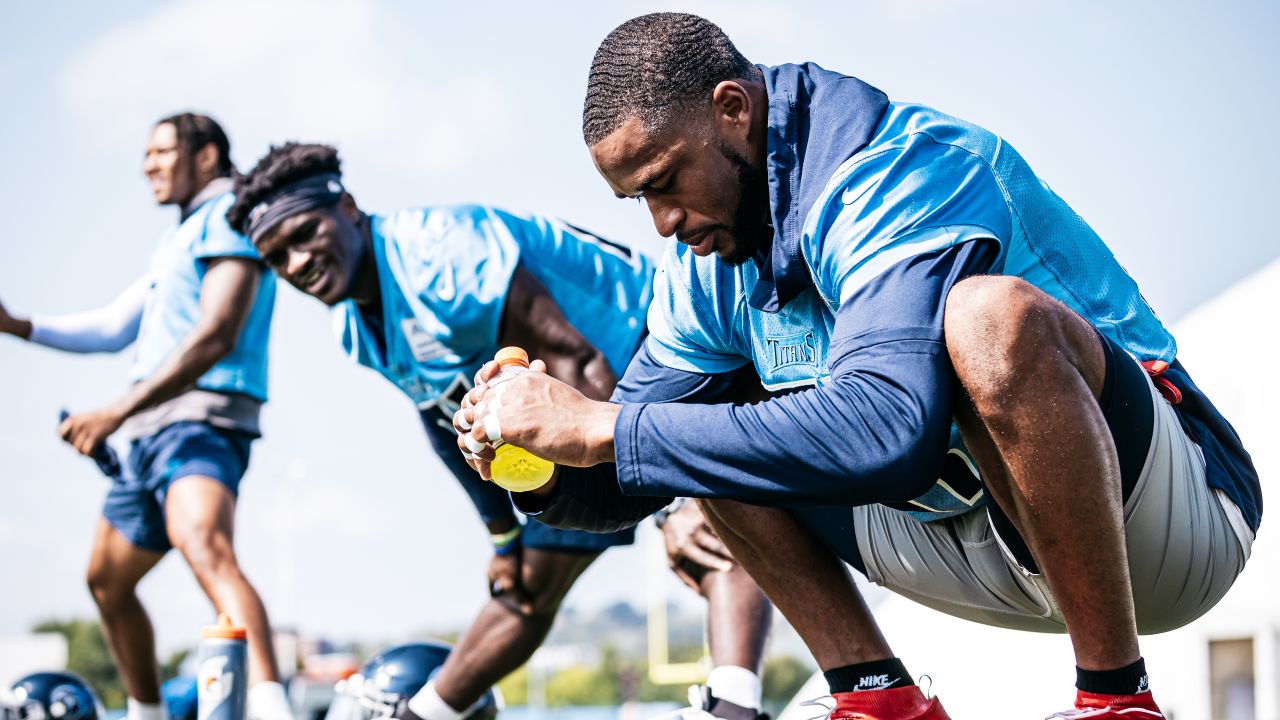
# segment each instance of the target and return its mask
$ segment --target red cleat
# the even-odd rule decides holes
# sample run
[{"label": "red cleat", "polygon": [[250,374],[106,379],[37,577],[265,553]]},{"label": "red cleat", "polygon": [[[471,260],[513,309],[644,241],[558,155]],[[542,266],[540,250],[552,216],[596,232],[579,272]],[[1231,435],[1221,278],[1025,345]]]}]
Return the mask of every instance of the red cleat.
[{"label": "red cleat", "polygon": [[1103,695],[1077,690],[1076,709],[1054,714],[1045,720],[1052,720],[1056,718],[1068,718],[1072,720],[1164,720],[1166,717],[1154,702],[1153,696],[1149,691],[1134,695]]},{"label": "red cleat", "polygon": [[912,686],[881,690],[841,693],[835,693],[836,706],[830,715],[830,720],[951,720],[937,698],[926,699],[918,686]]}]

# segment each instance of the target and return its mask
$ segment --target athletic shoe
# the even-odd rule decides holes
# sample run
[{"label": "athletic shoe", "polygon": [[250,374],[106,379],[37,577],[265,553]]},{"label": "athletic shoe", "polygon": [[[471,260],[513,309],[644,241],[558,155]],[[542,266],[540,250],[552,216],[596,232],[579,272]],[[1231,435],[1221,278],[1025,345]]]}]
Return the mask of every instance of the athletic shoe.
[{"label": "athletic shoe", "polygon": [[1166,717],[1154,702],[1150,691],[1134,695],[1100,695],[1078,690],[1074,709],[1052,715],[1047,720],[1058,718],[1068,718],[1072,720],[1164,720]]},{"label": "athletic shoe", "polygon": [[688,690],[689,707],[659,717],[683,720],[769,720],[769,716],[754,708],[747,708],[714,696],[708,687],[693,684]]},{"label": "athletic shoe", "polygon": [[830,720],[951,720],[937,698],[926,698],[918,686],[911,686],[880,690],[837,693],[832,694],[836,704],[830,715]]}]

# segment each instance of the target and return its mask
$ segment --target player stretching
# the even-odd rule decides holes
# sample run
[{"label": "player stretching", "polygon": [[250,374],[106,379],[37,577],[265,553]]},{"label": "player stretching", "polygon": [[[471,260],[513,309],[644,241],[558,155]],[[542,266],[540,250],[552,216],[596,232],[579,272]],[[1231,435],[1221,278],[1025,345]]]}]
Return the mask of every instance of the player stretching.
[{"label": "player stretching", "polygon": [[[643,198],[661,235],[672,237],[649,318],[651,336],[619,385],[621,405],[597,402],[537,372],[501,385],[500,437],[547,459],[576,466],[615,461],[594,471],[567,469],[530,508],[544,507],[547,522],[615,529],[653,506],[652,496],[685,496],[750,501],[712,503],[712,523],[733,552],[804,637],[831,683],[838,718],[941,718],[942,706],[921,696],[827,545],[874,581],[943,612],[998,626],[1070,633],[1078,669],[1075,708],[1064,715],[1093,718],[1162,718],[1148,686],[1137,635],[1175,629],[1205,613],[1225,594],[1244,565],[1262,512],[1257,474],[1234,432],[1176,360],[1176,345],[1099,237],[997,135],[924,106],[889,101],[879,89],[813,65],[751,66],[717,26],[693,15],[662,13],[629,20],[606,37],[593,61],[584,111],[583,134],[601,174],[619,197]],[[665,403],[674,393],[722,403],[717,387],[739,372],[755,373],[769,389],[804,388],[752,405]],[[480,387],[460,417],[478,441],[493,424]],[[792,507],[806,503],[829,507],[793,515],[759,506]]]},{"label": "player stretching", "polygon": [[[456,452],[452,418],[475,373],[502,345],[518,345],[545,360],[552,374],[595,398],[607,398],[640,343],[652,288],[652,265],[629,251],[557,221],[478,206],[453,206],[404,211],[385,216],[365,215],[342,185],[337,150],[323,145],[288,144],[274,149],[237,183],[237,200],[227,218],[251,238],[268,265],[293,286],[335,307],[343,345],[353,360],[380,372],[418,405],[428,439],[470,496],[492,538],[495,551],[488,570],[493,596],[458,643],[437,677],[398,709],[399,717],[429,720],[457,720],[481,699],[488,688],[525,662],[545,638],[561,601],[575,580],[605,548],[632,542],[631,529],[606,535],[554,529],[535,521],[520,525],[505,490],[480,481]],[[714,667],[700,709],[725,720],[755,720],[760,708],[759,666],[771,608],[749,577],[737,567],[691,505],[663,527],[683,577],[711,601],[709,632]]]},{"label": "player stretching", "polygon": [[127,690],[129,720],[162,720],[153,629],[134,589],[171,547],[179,550],[214,607],[247,628],[250,652],[249,716],[255,720],[289,720],[290,712],[275,664],[268,619],[260,598],[238,567],[232,544],[236,490],[248,463],[251,443],[259,434],[259,412],[266,399],[268,333],[274,301],[274,280],[247,239],[231,230],[225,220],[234,173],[227,136],[213,119],[185,112],[159,121],[152,130],[142,167],[157,203],[180,208],[179,224],[163,236],[147,273],[104,309],[71,315],[14,318],[0,307],[0,330],[42,345],[73,352],[116,352],[135,342],[130,388],[115,402],[99,410],[72,415],[58,428],[62,438],[84,455],[100,455],[112,434],[130,444],[124,468],[114,476],[96,533],[86,579],[102,619],[104,633]]}]

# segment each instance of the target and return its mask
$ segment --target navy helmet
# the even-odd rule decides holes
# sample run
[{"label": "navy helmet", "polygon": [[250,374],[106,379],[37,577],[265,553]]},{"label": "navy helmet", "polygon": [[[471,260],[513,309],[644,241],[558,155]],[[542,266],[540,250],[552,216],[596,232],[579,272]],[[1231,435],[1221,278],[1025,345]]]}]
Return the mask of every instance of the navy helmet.
[{"label": "navy helmet", "polygon": [[[392,717],[399,706],[418,692],[441,668],[451,649],[449,645],[433,642],[413,642],[388,647],[378,652],[365,663],[358,674],[338,683],[337,694],[325,720],[373,720]],[[496,687],[488,690],[482,699],[461,720],[494,720],[502,705],[501,695]]]},{"label": "navy helmet", "polygon": [[104,713],[100,700],[86,681],[73,673],[59,671],[34,673],[23,677],[14,683],[10,691],[17,717],[27,720],[102,720]]}]

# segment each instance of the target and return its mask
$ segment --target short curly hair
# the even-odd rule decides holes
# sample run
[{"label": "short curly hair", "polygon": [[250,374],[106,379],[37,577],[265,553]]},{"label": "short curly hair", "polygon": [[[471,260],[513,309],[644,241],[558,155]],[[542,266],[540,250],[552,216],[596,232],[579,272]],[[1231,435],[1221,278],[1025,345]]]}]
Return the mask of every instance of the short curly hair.
[{"label": "short curly hair", "polygon": [[641,16],[625,22],[607,35],[596,52],[590,69],[582,119],[584,140],[588,146],[594,146],[631,118],[638,117],[649,134],[663,128],[673,119],[709,103],[710,94],[719,83],[726,80],[759,80],[761,72],[739,52],[720,27],[699,16],[684,13],[660,12]]},{"label": "short curly hair", "polygon": [[296,181],[319,174],[333,174],[341,176],[341,162],[336,148],[328,145],[290,142],[280,146],[272,146],[269,151],[248,174],[237,177],[234,190],[235,200],[226,214],[226,219],[233,229],[242,234],[246,233],[250,214],[253,208],[279,189]]}]

